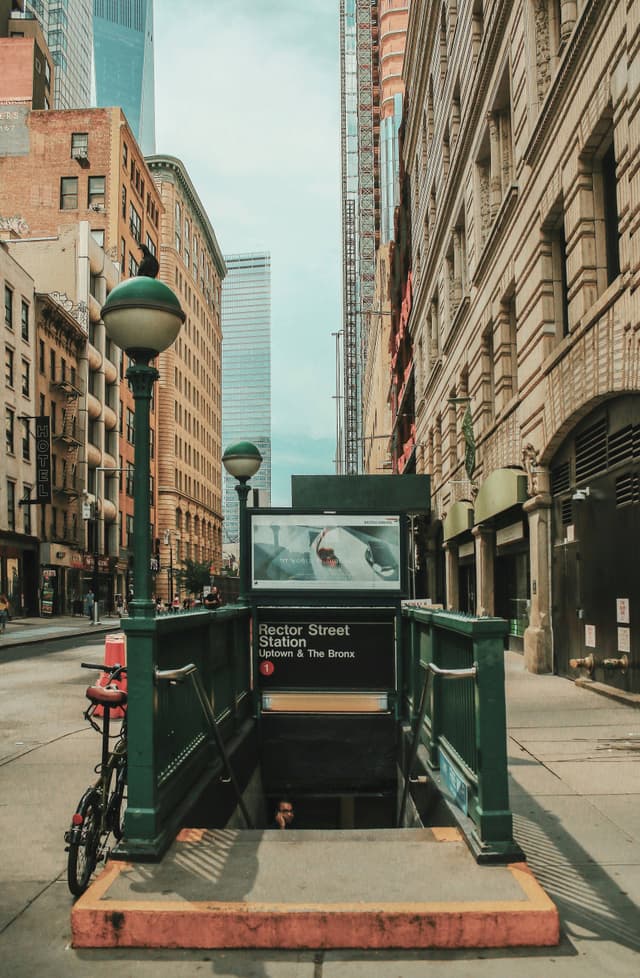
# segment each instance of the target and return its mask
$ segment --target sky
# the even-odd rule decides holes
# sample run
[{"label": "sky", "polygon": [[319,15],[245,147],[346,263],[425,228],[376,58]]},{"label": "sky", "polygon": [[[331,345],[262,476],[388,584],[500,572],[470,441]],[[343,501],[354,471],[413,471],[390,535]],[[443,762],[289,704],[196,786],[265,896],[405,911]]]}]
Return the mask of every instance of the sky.
[{"label": "sky", "polygon": [[271,253],[272,302],[272,506],[290,506],[290,474],[322,474],[335,472],[335,332],[341,328],[339,3],[331,0],[193,0],[176,14],[175,0],[155,1],[156,151],[181,158],[208,214],[223,254],[266,251]]}]

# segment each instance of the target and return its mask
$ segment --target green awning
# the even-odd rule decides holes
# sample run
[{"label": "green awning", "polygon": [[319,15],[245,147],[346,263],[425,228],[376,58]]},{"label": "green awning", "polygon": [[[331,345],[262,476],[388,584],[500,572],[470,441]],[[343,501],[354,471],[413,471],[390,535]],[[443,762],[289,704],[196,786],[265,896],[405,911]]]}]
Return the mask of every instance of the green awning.
[{"label": "green awning", "polygon": [[492,472],[482,484],[475,501],[475,525],[486,521],[516,505],[525,502],[527,498],[527,476],[521,469],[501,468]]},{"label": "green awning", "polygon": [[443,540],[447,541],[471,529],[474,524],[474,508],[472,503],[468,501],[463,500],[454,503],[444,520],[443,527]]}]

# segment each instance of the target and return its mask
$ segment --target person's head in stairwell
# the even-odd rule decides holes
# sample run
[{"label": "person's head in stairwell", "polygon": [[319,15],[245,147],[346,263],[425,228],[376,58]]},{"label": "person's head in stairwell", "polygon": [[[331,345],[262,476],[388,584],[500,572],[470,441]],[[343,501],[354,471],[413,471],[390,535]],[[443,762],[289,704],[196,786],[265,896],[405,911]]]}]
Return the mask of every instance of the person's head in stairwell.
[{"label": "person's head in stairwell", "polygon": [[293,806],[290,800],[286,798],[282,798],[278,802],[275,815],[275,822],[278,829],[285,829],[289,828],[294,817],[294,811]]}]

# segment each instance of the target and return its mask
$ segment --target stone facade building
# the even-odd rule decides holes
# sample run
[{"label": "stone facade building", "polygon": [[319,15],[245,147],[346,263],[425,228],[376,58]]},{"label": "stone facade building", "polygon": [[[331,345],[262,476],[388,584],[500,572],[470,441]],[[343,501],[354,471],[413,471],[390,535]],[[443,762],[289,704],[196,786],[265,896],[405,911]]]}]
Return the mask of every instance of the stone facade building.
[{"label": "stone facade building", "polygon": [[0,406],[4,428],[0,477],[0,592],[8,596],[13,614],[37,613],[38,561],[38,544],[36,535],[35,514],[30,506],[21,506],[19,502],[31,496],[35,483],[35,455],[31,438],[32,428],[31,419],[35,413],[33,345],[35,299],[33,278],[14,260],[5,244],[0,241],[0,288],[3,301],[1,319],[3,373],[0,388]]},{"label": "stone facade building", "polygon": [[445,550],[447,606],[477,613],[501,615],[509,620],[512,644],[522,649],[530,671],[555,670],[573,676],[585,668],[595,680],[638,691],[640,588],[632,561],[634,542],[640,539],[640,381],[638,285],[640,281],[639,209],[640,87],[637,65],[638,8],[610,0],[558,4],[542,0],[472,2],[417,0],[411,5],[404,70],[408,101],[405,117],[404,162],[411,186],[413,304],[410,320],[414,357],[417,471],[432,475],[433,515],[429,531],[431,591]]}]

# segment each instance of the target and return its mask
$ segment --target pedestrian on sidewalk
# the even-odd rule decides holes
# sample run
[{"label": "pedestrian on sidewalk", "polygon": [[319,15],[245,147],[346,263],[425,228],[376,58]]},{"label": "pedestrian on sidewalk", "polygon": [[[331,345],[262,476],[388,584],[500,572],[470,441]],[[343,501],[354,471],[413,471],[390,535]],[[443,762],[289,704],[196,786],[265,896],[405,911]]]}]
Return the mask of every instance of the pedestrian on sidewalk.
[{"label": "pedestrian on sidewalk", "polygon": [[94,595],[92,589],[89,589],[85,599],[85,610],[88,616],[90,623],[93,623],[93,616],[95,600]]},{"label": "pedestrian on sidewalk", "polygon": [[9,617],[9,602],[7,597],[3,592],[0,596],[0,630],[3,635],[6,629],[6,625]]}]

